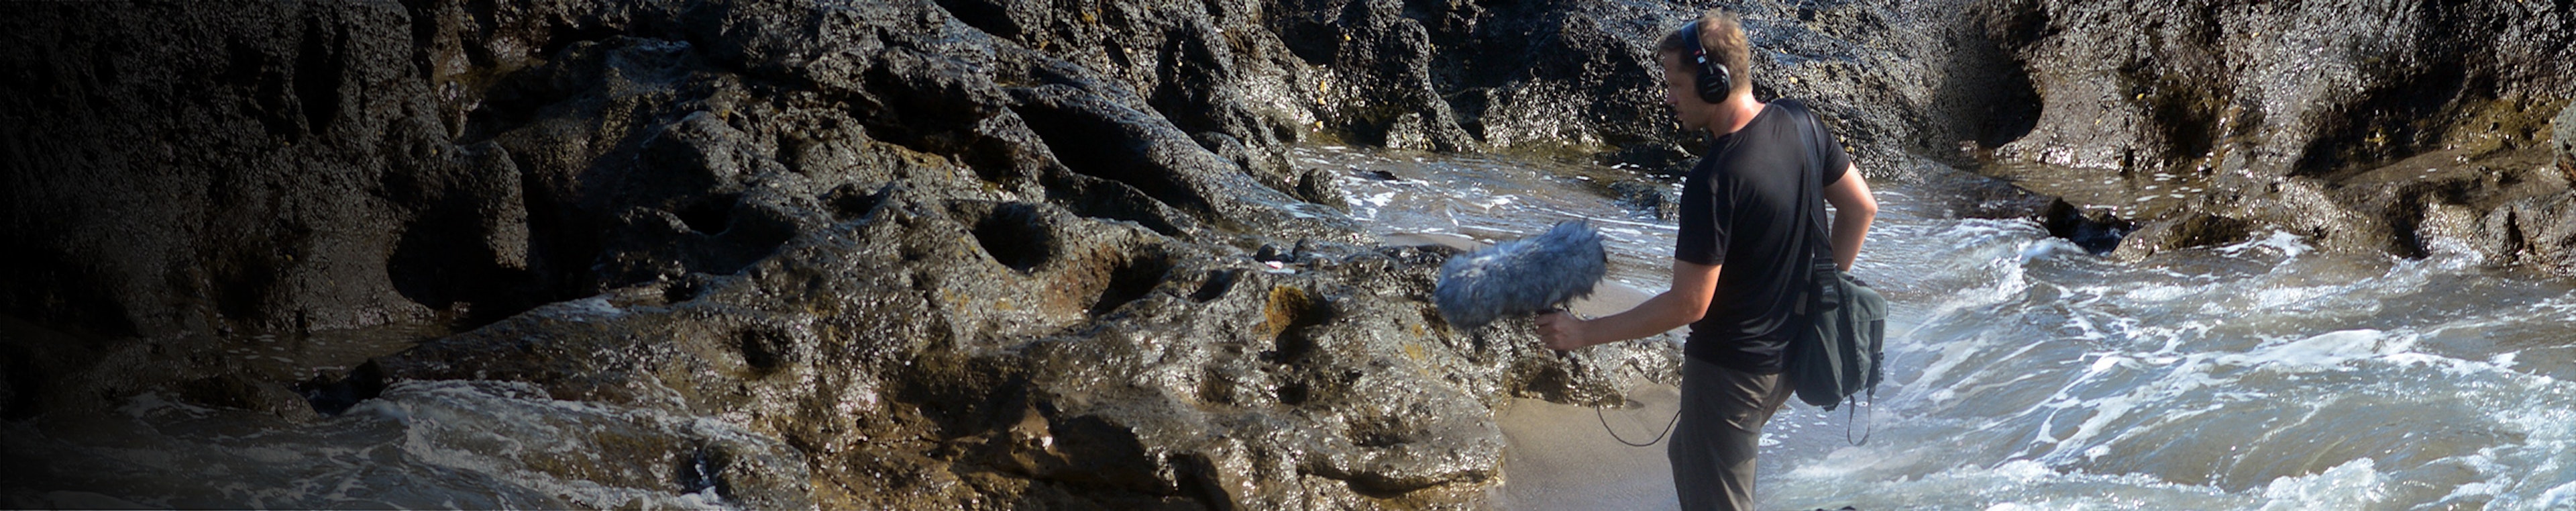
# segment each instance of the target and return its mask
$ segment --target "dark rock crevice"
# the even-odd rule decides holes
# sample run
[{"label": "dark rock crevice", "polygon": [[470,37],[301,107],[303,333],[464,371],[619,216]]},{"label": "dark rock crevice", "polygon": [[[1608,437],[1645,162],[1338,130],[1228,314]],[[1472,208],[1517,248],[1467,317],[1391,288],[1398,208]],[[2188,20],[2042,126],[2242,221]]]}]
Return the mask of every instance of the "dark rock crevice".
[{"label": "dark rock crevice", "polygon": [[1035,208],[1027,204],[1000,204],[970,203],[951,206],[967,219],[972,219],[973,235],[977,242],[994,261],[1025,274],[1053,260],[1057,251],[1052,241],[1053,235],[1046,230]]},{"label": "dark rock crevice", "polygon": [[1122,306],[1144,298],[1163,283],[1174,267],[1174,263],[1169,256],[1148,249],[1130,255],[1110,270],[1106,282],[1097,299],[1088,308],[1089,314],[1096,317],[1108,314]]},{"label": "dark rock crevice", "polygon": [[1076,173],[1107,180],[1132,188],[1166,205],[1201,214],[1209,213],[1214,209],[1206,198],[1198,194],[1182,173],[1156,170],[1165,167],[1156,157],[1170,158],[1172,149],[1138,141],[1135,133],[1141,113],[1082,94],[1069,87],[1054,85],[1032,89],[1016,89],[1011,92],[1024,105],[1015,110],[1050,148],[1090,148],[1086,150],[1067,150],[1057,152],[1065,166]]}]

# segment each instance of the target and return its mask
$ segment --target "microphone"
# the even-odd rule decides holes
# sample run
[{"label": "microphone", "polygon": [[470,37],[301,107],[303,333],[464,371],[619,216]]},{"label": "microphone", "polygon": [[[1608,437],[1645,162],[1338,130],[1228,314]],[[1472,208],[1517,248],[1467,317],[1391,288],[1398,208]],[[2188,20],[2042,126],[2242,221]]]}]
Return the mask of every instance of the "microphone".
[{"label": "microphone", "polygon": [[1504,316],[1532,315],[1553,310],[1574,299],[1589,296],[1606,271],[1606,256],[1599,234],[1582,219],[1561,223],[1542,234],[1454,256],[1444,264],[1432,295],[1444,321],[1464,329],[1478,328]]}]

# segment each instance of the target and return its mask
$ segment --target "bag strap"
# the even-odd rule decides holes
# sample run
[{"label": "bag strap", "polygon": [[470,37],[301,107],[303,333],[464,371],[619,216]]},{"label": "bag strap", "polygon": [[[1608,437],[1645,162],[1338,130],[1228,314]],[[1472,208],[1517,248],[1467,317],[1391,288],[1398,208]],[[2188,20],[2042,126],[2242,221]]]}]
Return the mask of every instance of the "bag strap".
[{"label": "bag strap", "polygon": [[1801,172],[1800,195],[1798,201],[1800,224],[1809,229],[1808,260],[1811,264],[1819,260],[1836,261],[1831,244],[1830,228],[1826,226],[1823,211],[1825,206],[1822,198],[1824,153],[1814,134],[1818,120],[1810,108],[1803,103],[1791,100],[1804,122],[1796,129],[1802,147],[1807,153]]},{"label": "bag strap", "polygon": [[[1833,265],[1834,273],[1826,274],[1814,271],[1801,272],[1811,278],[1840,278],[1839,261],[1832,249],[1830,228],[1825,225],[1824,206],[1821,191],[1823,184],[1825,153],[1814,134],[1820,121],[1803,103],[1793,103],[1805,122],[1796,128],[1802,147],[1808,153],[1800,172],[1799,223],[1809,228],[1808,261],[1813,265]],[[1874,426],[1865,424],[1858,417],[1858,409],[1875,405],[1875,383],[1866,388],[1870,401],[1864,404],[1854,396],[1846,396],[1847,419],[1846,440],[1853,446],[1865,445],[1874,432]],[[1802,289],[1822,290],[1826,286],[1839,284],[1831,282],[1814,282]],[[1851,427],[1856,424],[1863,424],[1861,435],[1857,441],[1851,438]],[[1806,306],[1807,312],[1811,314],[1822,312],[1811,306]],[[1878,370],[1878,364],[1873,364],[1873,371]]]}]

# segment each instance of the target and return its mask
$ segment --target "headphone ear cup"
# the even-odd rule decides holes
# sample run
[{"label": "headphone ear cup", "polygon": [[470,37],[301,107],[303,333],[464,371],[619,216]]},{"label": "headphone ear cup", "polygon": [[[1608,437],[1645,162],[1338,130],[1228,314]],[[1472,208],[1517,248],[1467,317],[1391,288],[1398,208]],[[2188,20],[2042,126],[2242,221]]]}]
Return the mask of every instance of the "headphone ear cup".
[{"label": "headphone ear cup", "polygon": [[1731,72],[1722,64],[1711,62],[1703,65],[1699,78],[1700,89],[1699,94],[1704,101],[1713,104],[1722,103],[1732,90]]},{"label": "headphone ear cup", "polygon": [[1681,29],[1687,38],[1689,50],[1696,66],[1694,79],[1698,88],[1696,92],[1703,101],[1711,104],[1722,103],[1733,88],[1731,74],[1724,64],[1712,59],[1699,37],[1699,22],[1695,20]]}]

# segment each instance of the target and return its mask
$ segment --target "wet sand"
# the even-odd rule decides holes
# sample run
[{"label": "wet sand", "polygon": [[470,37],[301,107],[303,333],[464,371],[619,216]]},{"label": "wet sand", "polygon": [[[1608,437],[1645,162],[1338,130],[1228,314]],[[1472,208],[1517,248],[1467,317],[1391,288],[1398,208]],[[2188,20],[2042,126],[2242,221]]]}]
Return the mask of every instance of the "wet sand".
[{"label": "wet sand", "polygon": [[1516,399],[1497,417],[1507,441],[1504,488],[1506,500],[1496,508],[1508,510],[1599,509],[1644,510],[1678,509],[1663,441],[1643,448],[1624,445],[1603,428],[1604,421],[1626,441],[1642,443],[1655,438],[1672,418],[1678,396],[1678,387],[1649,383],[1629,391],[1631,407],[1606,411],[1597,418],[1592,408],[1524,398]]}]

